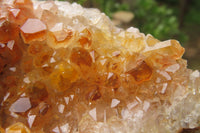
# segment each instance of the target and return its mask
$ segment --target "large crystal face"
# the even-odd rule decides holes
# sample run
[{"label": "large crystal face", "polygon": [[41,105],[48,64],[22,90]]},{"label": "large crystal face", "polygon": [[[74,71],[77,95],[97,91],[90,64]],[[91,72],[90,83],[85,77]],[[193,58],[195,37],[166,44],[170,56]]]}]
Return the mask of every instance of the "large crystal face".
[{"label": "large crystal face", "polygon": [[184,128],[197,128],[200,124],[200,83],[199,72],[187,69],[187,62],[181,58],[184,52],[184,48],[175,40],[169,40],[161,42],[150,35],[145,35],[136,28],[131,27],[126,30],[115,27],[108,18],[107,16],[95,9],[86,9],[75,3],[61,2],[54,1],[41,2],[26,0],[6,0],[0,3],[0,132],[13,133],[52,133],[119,133],[138,133],[142,132],[147,133],[169,133],[181,131]]}]

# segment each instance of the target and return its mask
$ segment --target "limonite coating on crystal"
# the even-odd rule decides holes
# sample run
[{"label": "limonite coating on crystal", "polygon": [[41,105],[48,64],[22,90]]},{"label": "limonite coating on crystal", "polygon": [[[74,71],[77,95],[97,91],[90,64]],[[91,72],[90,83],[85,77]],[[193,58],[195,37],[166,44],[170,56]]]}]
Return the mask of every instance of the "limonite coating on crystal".
[{"label": "limonite coating on crystal", "polygon": [[126,30],[115,27],[107,16],[96,9],[86,9],[75,3],[51,1],[9,0],[5,0],[0,2],[0,133],[7,133],[174,133],[179,132],[184,128],[197,128],[200,124],[200,76],[198,71],[193,71],[187,68],[187,62],[181,58],[185,49],[175,40],[160,41],[149,35],[145,35],[136,28],[132,27]]}]

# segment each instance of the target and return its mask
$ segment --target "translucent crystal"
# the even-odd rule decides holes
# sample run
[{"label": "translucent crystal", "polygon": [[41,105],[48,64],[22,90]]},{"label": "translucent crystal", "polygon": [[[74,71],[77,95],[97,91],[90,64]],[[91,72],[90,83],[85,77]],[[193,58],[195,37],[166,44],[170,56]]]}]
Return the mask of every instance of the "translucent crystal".
[{"label": "translucent crystal", "polygon": [[130,133],[172,133],[190,130],[199,131],[200,111],[200,76],[199,71],[193,71],[187,68],[187,62],[181,58],[184,52],[184,48],[175,40],[160,41],[151,35],[146,35],[142,33],[135,27],[131,27],[125,30],[115,27],[108,17],[96,9],[86,9],[75,3],[71,4],[67,2],[55,1],[8,0],[3,0],[0,4],[0,116],[0,132],[17,133],[47,133],[51,132],[60,133]]},{"label": "translucent crystal", "polygon": [[10,110],[12,112],[25,112],[29,109],[31,108],[31,104],[29,98],[19,98],[18,100],[11,105]]},{"label": "translucent crystal", "polygon": [[46,30],[46,26],[41,20],[37,19],[30,19],[32,18],[28,19],[22,26],[21,29],[23,38],[24,38],[25,43],[27,43],[36,39],[40,39],[41,41],[41,38],[44,38],[44,35]]},{"label": "translucent crystal", "polygon": [[20,9],[10,9],[10,10],[15,18],[16,17],[17,17],[20,11]]},{"label": "translucent crystal", "polygon": [[16,123],[10,126],[10,127],[6,129],[6,133],[30,133],[30,131],[24,124],[20,123]]}]

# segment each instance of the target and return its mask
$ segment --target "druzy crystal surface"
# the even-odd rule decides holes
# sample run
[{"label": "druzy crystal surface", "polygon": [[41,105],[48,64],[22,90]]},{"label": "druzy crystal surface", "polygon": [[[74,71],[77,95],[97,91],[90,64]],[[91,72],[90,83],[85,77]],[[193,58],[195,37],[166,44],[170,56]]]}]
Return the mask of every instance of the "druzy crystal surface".
[{"label": "druzy crystal surface", "polygon": [[41,2],[26,0],[6,0],[0,2],[0,133],[15,133],[119,133],[169,133],[178,132],[185,128],[197,128],[200,124],[200,83],[199,72],[187,69],[187,62],[181,58],[185,49],[175,40],[160,41],[149,35],[145,35],[136,28],[132,27],[125,30],[114,26],[107,16],[96,9],[86,9],[75,3],[61,2],[54,1]]}]

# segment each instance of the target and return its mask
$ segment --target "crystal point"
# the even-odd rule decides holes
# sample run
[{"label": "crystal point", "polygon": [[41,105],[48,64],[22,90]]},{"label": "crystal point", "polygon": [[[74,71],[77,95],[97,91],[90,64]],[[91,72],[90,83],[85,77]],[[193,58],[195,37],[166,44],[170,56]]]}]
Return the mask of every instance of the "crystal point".
[{"label": "crystal point", "polygon": [[200,99],[200,75],[199,71],[194,71],[187,68],[187,63],[182,57],[185,50],[178,41],[174,40],[161,41],[155,38],[151,34],[146,35],[142,33],[135,27],[131,27],[126,30],[116,27],[107,16],[96,9],[90,9],[84,8],[78,4],[58,1],[4,0],[0,4],[0,132],[13,133],[49,133],[53,132],[58,133],[134,133],[174,133],[188,129],[194,130],[199,129],[200,113],[200,107],[199,103]]}]

